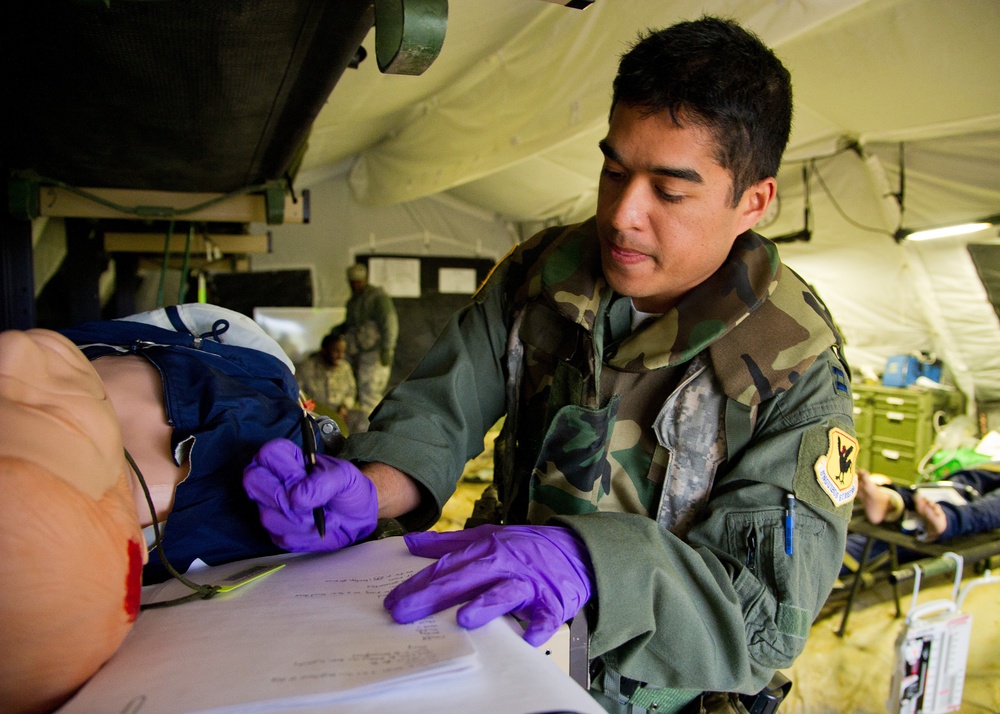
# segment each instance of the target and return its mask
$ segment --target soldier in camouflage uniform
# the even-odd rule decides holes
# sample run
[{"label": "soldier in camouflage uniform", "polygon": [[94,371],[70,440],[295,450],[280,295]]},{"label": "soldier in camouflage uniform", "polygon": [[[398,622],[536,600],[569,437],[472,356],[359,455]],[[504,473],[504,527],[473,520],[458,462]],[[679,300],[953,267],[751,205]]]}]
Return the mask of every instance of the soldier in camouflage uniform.
[{"label": "soldier in camouflage uniform", "polygon": [[[412,552],[440,559],[389,594],[385,604],[400,622],[463,602],[458,622],[471,623],[462,611],[511,612],[531,620],[526,639],[539,614],[559,622],[575,615],[589,620],[590,692],[609,712],[745,711],[737,693],[752,695],[797,657],[839,571],[856,484],[853,464],[857,456],[849,378],[835,326],[815,293],[779,259],[775,245],[751,231],[776,193],[775,176],[790,131],[791,93],[789,73],[757,38],[728,20],[705,18],[648,34],[623,57],[615,83],[596,217],[575,226],[551,228],[515,248],[495,269],[468,307],[454,317],[412,375],[386,395],[367,433],[349,438],[343,453],[377,488],[378,515],[396,517],[413,529],[433,524],[468,460],[480,452],[482,435],[502,416],[506,418],[495,448],[495,475],[504,526],[406,536]],[[791,529],[785,515],[797,504]]]},{"label": "soldier in camouflage uniform", "polygon": [[342,335],[331,332],[322,339],[320,350],[296,366],[295,376],[301,390],[308,398],[336,413],[346,422],[350,410],[354,408],[357,391],[357,386],[352,368],[346,359],[346,340]]},{"label": "soldier in camouflage uniform", "polygon": [[369,284],[367,269],[364,265],[356,264],[348,268],[347,275],[351,288],[352,296],[347,303],[345,321],[341,328],[347,341],[347,353],[356,378],[358,390],[358,407],[368,415],[373,410],[385,392],[390,378],[398,334],[398,317],[391,298],[383,289]]}]

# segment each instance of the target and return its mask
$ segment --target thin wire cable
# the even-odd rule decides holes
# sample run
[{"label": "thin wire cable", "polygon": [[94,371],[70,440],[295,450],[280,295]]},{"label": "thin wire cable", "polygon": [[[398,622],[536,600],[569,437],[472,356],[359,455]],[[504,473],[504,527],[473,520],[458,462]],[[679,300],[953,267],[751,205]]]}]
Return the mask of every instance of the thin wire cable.
[{"label": "thin wire cable", "polygon": [[165,293],[165,283],[170,253],[170,245],[174,229],[174,221],[170,220],[166,233],[162,262],[159,279],[157,298],[157,307],[164,307]]},{"label": "thin wire cable", "polygon": [[170,575],[194,591],[194,592],[186,596],[166,601],[142,604],[139,609],[156,609],[180,604],[198,599],[209,599],[219,592],[221,588],[215,585],[201,585],[186,578],[169,563],[162,545],[162,537],[154,504],[146,482],[136,463],[127,450],[124,450],[125,457],[136,475],[145,497],[150,511],[155,538],[155,547],[159,558]]},{"label": "thin wire cable", "polygon": [[176,208],[169,206],[126,206],[104,198],[85,190],[55,179],[39,176],[35,179],[40,183],[62,188],[86,199],[117,211],[134,215],[145,218],[175,218],[199,211],[238,196],[265,190],[269,188],[268,184],[260,184],[243,187],[186,208]]},{"label": "thin wire cable", "polygon": [[861,230],[886,235],[893,238],[894,233],[885,229],[868,226],[861,223],[851,218],[842,208],[832,193],[819,170],[818,166],[813,165],[813,173],[816,177],[818,183],[840,216],[849,224]]},{"label": "thin wire cable", "polygon": [[191,250],[194,228],[194,224],[189,221],[181,270],[178,294],[178,304],[184,304],[187,292],[187,284],[189,273],[189,269]]}]

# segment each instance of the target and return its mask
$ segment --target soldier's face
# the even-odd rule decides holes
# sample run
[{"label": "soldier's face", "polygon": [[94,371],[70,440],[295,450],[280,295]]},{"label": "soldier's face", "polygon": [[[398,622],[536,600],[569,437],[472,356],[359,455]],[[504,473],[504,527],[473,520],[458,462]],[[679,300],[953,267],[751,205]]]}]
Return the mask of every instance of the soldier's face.
[{"label": "soldier's face", "polygon": [[608,135],[600,144],[605,157],[600,179],[597,212],[597,224],[604,275],[615,291],[632,298],[637,309],[660,314],[673,306],[684,294],[714,273],[726,258],[736,237],[758,221],[777,190],[774,178],[766,179],[746,189],[735,208],[731,204],[732,175],[714,160],[715,140],[708,129],[687,121],[679,128],[667,114],[646,115],[636,107],[619,104],[613,112]]},{"label": "soldier's face", "polygon": [[330,364],[334,366],[338,365],[346,356],[346,343],[343,339],[334,341],[327,351],[327,357]]}]

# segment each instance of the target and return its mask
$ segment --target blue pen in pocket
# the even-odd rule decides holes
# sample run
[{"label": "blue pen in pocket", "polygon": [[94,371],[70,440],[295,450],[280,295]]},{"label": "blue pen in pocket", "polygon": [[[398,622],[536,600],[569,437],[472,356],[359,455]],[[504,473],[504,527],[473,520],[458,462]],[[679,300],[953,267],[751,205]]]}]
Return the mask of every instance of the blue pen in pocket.
[{"label": "blue pen in pocket", "polygon": [[795,496],[790,493],[786,495],[785,522],[784,532],[785,544],[785,551],[787,555],[793,555],[794,522],[796,501]]}]

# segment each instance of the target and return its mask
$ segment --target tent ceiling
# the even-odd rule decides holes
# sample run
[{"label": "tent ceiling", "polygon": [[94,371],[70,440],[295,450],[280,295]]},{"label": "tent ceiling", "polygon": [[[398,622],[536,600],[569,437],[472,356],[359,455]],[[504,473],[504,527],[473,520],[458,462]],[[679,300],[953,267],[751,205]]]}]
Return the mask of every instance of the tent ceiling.
[{"label": "tent ceiling", "polygon": [[[112,0],[109,4],[41,0],[18,6],[16,21],[5,23],[11,123],[3,144],[7,167],[32,169],[78,185],[222,192],[277,177],[296,165],[303,140],[309,135],[296,184],[300,187],[345,170],[359,201],[386,205],[444,192],[514,221],[572,220],[591,211],[601,157],[595,144],[605,131],[610,87],[618,57],[641,30],[709,13],[736,17],[771,44],[792,70],[797,105],[788,162],[832,152],[848,137],[867,144],[917,143],[976,130],[992,143],[1000,132],[1000,58],[995,36],[1000,24],[1000,3],[990,0],[649,0],[624,3],[601,0],[581,11],[538,0],[451,0],[442,53],[420,77],[381,74],[375,61],[372,0],[234,0],[226,2]],[[915,188],[907,213],[933,223],[941,211],[933,197],[923,206]],[[982,216],[997,213],[999,179],[984,187]],[[356,69],[344,69],[361,40],[369,58]]]},{"label": "tent ceiling", "polygon": [[[372,216],[363,209],[438,195],[450,206],[473,204],[491,217],[515,223],[580,220],[593,211],[601,157],[596,144],[606,131],[610,89],[618,58],[642,30],[709,13],[735,17],[773,46],[792,72],[796,101],[792,138],[779,177],[780,213],[764,235],[777,236],[803,228],[803,165],[812,169],[812,242],[784,244],[781,255],[818,288],[844,327],[850,351],[873,366],[890,353],[932,348],[942,353],[966,392],[1000,404],[1000,330],[962,243],[927,248],[895,243],[890,236],[900,225],[913,228],[1000,214],[1000,1],[980,0],[599,0],[583,11],[540,0],[450,0],[447,31],[439,57],[419,76],[385,75],[377,69],[371,0],[109,0],[36,0],[16,5],[2,35],[8,79],[3,162],[6,168],[30,168],[75,185],[222,192],[294,173],[296,190],[320,184],[351,194],[351,221],[368,224]],[[356,69],[345,69],[360,42],[369,57]],[[996,229],[972,238],[996,243]]]},{"label": "tent ceiling", "polygon": [[[846,136],[867,142],[917,142],[977,129],[996,137],[1000,124],[1000,53],[994,36],[1000,25],[1000,5],[992,0],[958,0],[946,4],[929,0],[742,0],[686,0],[619,3],[600,0],[582,12],[534,0],[452,1],[447,38],[440,56],[421,78],[380,76],[370,63],[346,75],[315,122],[303,166],[305,182],[333,167],[350,168],[352,185],[362,202],[394,203],[444,191],[517,221],[578,218],[591,208],[601,158],[595,144],[605,131],[610,84],[618,57],[642,28],[660,26],[707,12],[737,17],[773,45],[792,71],[796,98],[795,123],[787,156],[790,161],[833,152]],[[1000,181],[990,187],[995,206]],[[925,212],[914,204],[913,216]]]}]

